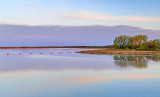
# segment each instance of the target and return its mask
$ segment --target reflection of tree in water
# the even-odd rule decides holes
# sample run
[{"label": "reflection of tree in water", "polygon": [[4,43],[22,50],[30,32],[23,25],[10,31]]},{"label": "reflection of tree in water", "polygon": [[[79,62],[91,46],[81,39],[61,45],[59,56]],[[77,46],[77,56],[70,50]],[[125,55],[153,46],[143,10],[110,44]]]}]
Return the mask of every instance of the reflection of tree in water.
[{"label": "reflection of tree in water", "polygon": [[148,65],[148,61],[147,57],[141,56],[114,56],[115,63],[117,66],[124,67],[122,68],[133,66],[131,67],[142,68],[146,68]]},{"label": "reflection of tree in water", "polygon": [[160,62],[160,56],[147,56],[146,58],[149,60],[157,62]]}]

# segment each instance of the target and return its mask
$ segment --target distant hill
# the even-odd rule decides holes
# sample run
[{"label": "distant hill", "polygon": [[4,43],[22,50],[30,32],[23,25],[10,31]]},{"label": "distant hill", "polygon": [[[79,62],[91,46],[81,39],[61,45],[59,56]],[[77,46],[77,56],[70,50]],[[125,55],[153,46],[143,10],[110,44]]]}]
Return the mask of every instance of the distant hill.
[{"label": "distant hill", "polygon": [[115,26],[103,26],[99,25],[91,26],[38,26],[12,25],[5,25],[1,24],[0,27],[0,46],[101,46],[113,44],[113,41],[116,36],[125,34],[127,35],[146,34],[149,36],[149,39],[160,38],[160,30],[156,30],[144,29],[138,27],[134,27],[125,25]]}]

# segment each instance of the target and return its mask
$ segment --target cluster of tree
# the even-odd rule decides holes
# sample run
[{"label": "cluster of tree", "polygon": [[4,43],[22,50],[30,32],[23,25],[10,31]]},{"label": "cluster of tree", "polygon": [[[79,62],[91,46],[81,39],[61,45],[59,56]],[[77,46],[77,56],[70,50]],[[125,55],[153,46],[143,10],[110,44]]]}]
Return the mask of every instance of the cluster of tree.
[{"label": "cluster of tree", "polygon": [[131,36],[125,35],[121,35],[117,37],[116,37],[114,41],[114,47],[117,49],[130,49],[145,50],[160,50],[160,39],[156,39],[148,41],[148,36],[146,35],[139,35]]}]

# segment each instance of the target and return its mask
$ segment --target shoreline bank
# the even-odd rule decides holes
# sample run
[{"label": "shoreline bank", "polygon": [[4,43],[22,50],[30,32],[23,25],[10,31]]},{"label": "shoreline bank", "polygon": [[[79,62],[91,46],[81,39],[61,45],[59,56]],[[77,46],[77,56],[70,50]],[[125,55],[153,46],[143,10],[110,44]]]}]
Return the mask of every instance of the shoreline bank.
[{"label": "shoreline bank", "polygon": [[[0,47],[0,49],[87,49],[84,51],[80,51],[75,53],[87,54],[91,54],[104,55],[119,55],[126,56],[124,55],[137,56],[160,56],[160,51],[147,51],[141,50],[143,51],[131,50],[116,50],[112,48],[103,48],[93,47],[95,48],[87,47]],[[91,50],[88,50],[89,49]]]},{"label": "shoreline bank", "polygon": [[104,48],[106,49],[99,48],[99,50],[90,50],[77,52],[75,53],[89,54],[105,55],[131,55],[136,56],[134,55],[139,56],[160,56],[160,51],[143,51],[129,50],[116,50],[109,48]]}]

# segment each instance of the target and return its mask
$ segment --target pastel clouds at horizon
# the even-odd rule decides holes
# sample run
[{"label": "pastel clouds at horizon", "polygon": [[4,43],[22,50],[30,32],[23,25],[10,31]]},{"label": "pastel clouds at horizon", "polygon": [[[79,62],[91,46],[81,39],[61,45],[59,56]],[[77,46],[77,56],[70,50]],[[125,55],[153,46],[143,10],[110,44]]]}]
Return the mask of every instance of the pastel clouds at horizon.
[{"label": "pastel clouds at horizon", "polygon": [[160,29],[158,25],[160,25],[160,16],[158,8],[159,9],[160,9],[159,5],[160,1],[156,0],[147,0],[149,1],[143,0],[139,1],[139,0],[107,0],[84,0],[86,1],[78,0],[66,0],[53,0],[40,0],[36,1],[32,0],[2,0],[0,6],[0,10],[1,14],[0,19],[0,24],[27,25],[76,25],[80,26],[87,25],[108,25],[112,26],[117,25],[129,25],[152,29]]},{"label": "pastel clouds at horizon", "polygon": [[105,21],[120,22],[160,22],[160,18],[158,17],[152,18],[154,17],[146,17],[132,16],[108,16],[103,14],[99,14],[86,12],[87,13],[83,13],[71,14],[67,16],[66,14],[66,16],[64,15],[65,18],[78,19],[82,20],[86,20],[101,21]]},{"label": "pastel clouds at horizon", "polygon": [[36,26],[16,25],[2,25],[1,23],[0,28],[0,37],[1,35],[0,42],[1,42],[0,45],[1,47],[10,46],[100,46],[109,45],[113,44],[114,39],[116,36],[125,34],[126,35],[134,35],[141,34],[148,35],[149,39],[159,39],[160,37],[160,30],[156,30],[144,29],[138,27],[119,25],[121,26],[104,26],[100,25],[88,26],[44,26]]}]

